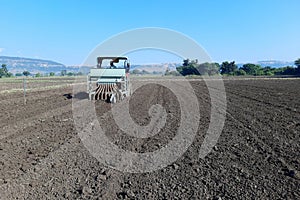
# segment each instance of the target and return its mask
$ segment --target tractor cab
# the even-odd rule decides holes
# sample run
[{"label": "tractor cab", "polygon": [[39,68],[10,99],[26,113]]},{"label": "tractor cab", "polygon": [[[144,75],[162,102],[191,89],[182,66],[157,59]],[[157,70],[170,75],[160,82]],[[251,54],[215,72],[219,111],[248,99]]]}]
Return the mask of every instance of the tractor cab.
[{"label": "tractor cab", "polygon": [[129,72],[130,65],[129,61],[127,57],[98,57],[97,60],[97,68],[115,69],[125,69],[127,73],[128,72]]}]

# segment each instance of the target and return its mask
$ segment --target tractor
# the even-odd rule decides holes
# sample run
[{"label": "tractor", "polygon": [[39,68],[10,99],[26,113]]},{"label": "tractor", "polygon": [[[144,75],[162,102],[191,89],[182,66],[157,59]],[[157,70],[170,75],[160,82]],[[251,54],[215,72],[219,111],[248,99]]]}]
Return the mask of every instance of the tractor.
[{"label": "tractor", "polygon": [[114,56],[110,57],[97,57],[97,67],[91,68],[89,73],[87,77],[87,91],[89,95],[89,100],[103,100],[112,103],[116,103],[126,97],[131,95],[130,91],[131,91],[130,85],[129,76],[130,63],[128,57],[118,56]]}]

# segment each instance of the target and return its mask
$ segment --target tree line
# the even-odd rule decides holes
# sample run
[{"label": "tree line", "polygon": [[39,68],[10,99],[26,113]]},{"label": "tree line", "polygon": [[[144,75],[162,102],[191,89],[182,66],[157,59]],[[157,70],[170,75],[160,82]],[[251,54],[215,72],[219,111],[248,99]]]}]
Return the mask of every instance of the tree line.
[{"label": "tree line", "polygon": [[239,67],[235,63],[235,61],[230,62],[226,61],[221,64],[217,63],[198,63],[198,60],[191,60],[187,59],[183,60],[182,66],[176,68],[179,73],[184,76],[189,75],[219,75],[217,74],[232,76],[241,76],[245,75],[258,76],[262,76],[285,75],[300,75],[300,58],[294,62],[297,67],[289,66],[278,68],[269,67],[269,66],[265,67],[255,64],[249,63]]},{"label": "tree line", "polygon": [[[2,64],[0,70],[0,78],[6,77],[10,77],[31,76],[36,77],[51,76],[55,76],[56,74],[53,72],[49,72],[51,73],[45,74],[39,73],[33,74],[30,72],[26,70],[21,73],[18,73],[14,74],[8,71],[7,66],[6,64]],[[66,70],[62,70],[60,74],[57,75],[63,76],[80,76],[84,74],[81,72],[76,72],[78,73],[72,72],[67,72]]]},{"label": "tree line", "polygon": [[[215,62],[216,63],[198,63],[198,60],[193,60],[187,59],[183,60],[182,66],[176,68],[177,71],[171,71],[168,69],[166,70],[165,75],[172,75],[174,76],[181,75],[185,76],[190,75],[216,75],[241,76],[245,75],[256,76],[262,76],[285,75],[300,75],[300,58],[293,63],[297,67],[289,66],[278,68],[268,67],[270,66],[263,67],[259,65],[250,63],[244,65],[240,67],[236,66],[235,61],[230,62],[226,61],[220,64]],[[15,75],[8,71],[6,64],[2,64],[0,70],[0,78],[5,77],[12,77]],[[79,76],[84,74],[81,72],[76,73],[72,72],[67,72],[66,70],[62,70],[59,76]],[[150,74],[145,70],[141,70],[135,69],[130,73],[135,74]],[[47,75],[39,73],[33,75],[33,76],[37,77],[48,76],[55,76],[55,72],[51,72]],[[29,71],[25,71],[22,73],[16,73],[15,76],[27,76],[32,75]],[[159,74],[162,72],[153,72],[153,74]]]},{"label": "tree line", "polygon": [[2,64],[0,70],[0,78],[5,77],[11,77],[14,75],[12,73],[8,71],[7,66],[6,64]]}]

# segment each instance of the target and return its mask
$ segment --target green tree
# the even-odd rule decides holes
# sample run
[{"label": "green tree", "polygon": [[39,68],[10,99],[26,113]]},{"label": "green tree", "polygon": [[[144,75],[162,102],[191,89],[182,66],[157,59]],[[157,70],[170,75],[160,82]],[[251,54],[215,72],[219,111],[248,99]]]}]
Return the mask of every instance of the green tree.
[{"label": "green tree", "polygon": [[193,64],[189,64],[188,66],[184,66],[178,67],[176,69],[180,74],[184,76],[189,75],[200,75],[200,73]]},{"label": "green tree", "polygon": [[300,58],[298,59],[294,62],[297,67],[300,68]]},{"label": "green tree", "polygon": [[262,69],[260,65],[257,65],[249,63],[248,64],[244,64],[241,68],[243,70],[249,75],[259,75],[263,72],[261,72]]},{"label": "green tree", "polygon": [[8,71],[6,66],[8,66],[6,64],[2,64],[0,70],[0,78],[5,77],[8,75]]},{"label": "green tree", "polygon": [[9,72],[7,73],[7,77],[13,77],[13,73]]},{"label": "green tree", "polygon": [[5,74],[2,68],[0,68],[0,78],[4,77],[5,75]]},{"label": "green tree", "polygon": [[190,64],[190,60],[189,59],[185,59],[184,61],[183,59],[183,66],[188,66]]},{"label": "green tree", "polygon": [[23,74],[25,76],[29,76],[30,74],[30,72],[28,71],[24,71]]},{"label": "green tree", "polygon": [[7,74],[8,72],[7,65],[6,64],[2,64],[1,67],[2,68],[4,73]]},{"label": "green tree", "polygon": [[295,64],[297,67],[296,73],[299,74],[300,74],[300,58],[296,60],[295,63]]},{"label": "green tree", "polygon": [[67,75],[67,71],[66,70],[62,70],[61,72],[61,76],[63,76]]},{"label": "green tree", "polygon": [[135,69],[130,73],[135,74],[141,74],[140,70],[136,69]]},{"label": "green tree", "polygon": [[269,67],[271,66],[267,66],[262,69],[264,74],[265,75],[269,76],[273,76],[275,72],[275,68]]},{"label": "green tree", "polygon": [[255,76],[260,76],[265,75],[264,70],[263,72],[263,68],[261,68],[257,70]]},{"label": "green tree", "polygon": [[50,72],[49,75],[51,76],[55,76],[55,73],[54,72]]},{"label": "green tree", "polygon": [[248,74],[243,70],[243,69],[240,69],[235,73],[239,76],[243,76]]},{"label": "green tree", "polygon": [[180,74],[184,76],[189,75],[212,75],[219,74],[220,70],[220,65],[217,63],[207,63],[209,62],[198,64],[198,60],[193,60],[185,59],[187,60],[183,60],[183,65],[179,67],[176,68],[176,69]]},{"label": "green tree", "polygon": [[70,76],[74,76],[74,73],[72,72],[68,72],[67,75]]},{"label": "green tree", "polygon": [[197,68],[198,66],[198,62],[197,60],[193,61],[195,60],[190,61],[189,59],[185,59],[184,61],[183,59],[183,62],[182,66],[176,68],[176,69],[180,74],[184,76],[189,75],[200,75],[200,73]]},{"label": "green tree", "polygon": [[37,77],[41,77],[41,75],[42,74],[38,73],[34,76]]},{"label": "green tree", "polygon": [[238,67],[235,63],[235,61],[230,62],[226,61],[222,63],[220,68],[221,74],[234,75],[235,75],[238,69]]},{"label": "green tree", "polygon": [[217,63],[210,63],[206,62],[206,63],[199,64],[197,67],[197,69],[201,75],[215,75],[220,73],[220,65]]},{"label": "green tree", "polygon": [[284,70],[283,74],[286,75],[295,75],[297,71],[297,69],[293,67],[289,66],[283,68]]},{"label": "green tree", "polygon": [[297,69],[293,67],[289,66],[286,67],[278,68],[275,70],[275,74],[278,75],[296,75],[297,73]]}]

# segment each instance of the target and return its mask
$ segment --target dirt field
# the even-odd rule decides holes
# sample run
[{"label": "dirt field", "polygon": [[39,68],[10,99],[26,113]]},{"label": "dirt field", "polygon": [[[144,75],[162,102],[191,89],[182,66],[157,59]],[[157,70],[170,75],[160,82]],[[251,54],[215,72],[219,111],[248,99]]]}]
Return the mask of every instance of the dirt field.
[{"label": "dirt field", "polygon": [[[92,156],[82,143],[75,128],[72,112],[72,98],[78,98],[77,94],[72,94],[72,79],[50,79],[32,82],[34,90],[28,91],[26,106],[24,102],[22,92],[14,89],[22,89],[22,81],[0,81],[0,170],[0,199],[7,199],[300,199],[300,91],[300,79],[270,79],[224,80],[227,98],[227,111],[225,125],[217,144],[204,159],[199,159],[199,150],[207,130],[210,118],[210,98],[204,80],[190,80],[197,96],[201,117],[196,138],[188,150],[174,163],[163,169],[149,173],[124,173],[107,167]],[[155,104],[161,104],[167,111],[167,123],[160,133],[148,139],[138,139],[127,135],[118,130],[110,111],[111,105],[101,101],[95,103],[98,120],[104,127],[107,137],[121,148],[135,152],[152,152],[164,146],[174,137],[180,118],[179,105],[171,91],[154,83],[135,91],[130,101],[130,113],[134,121],[141,125],[147,125],[150,120],[148,109]],[[144,79],[132,79],[133,86]],[[84,94],[79,98],[88,98]]]}]

